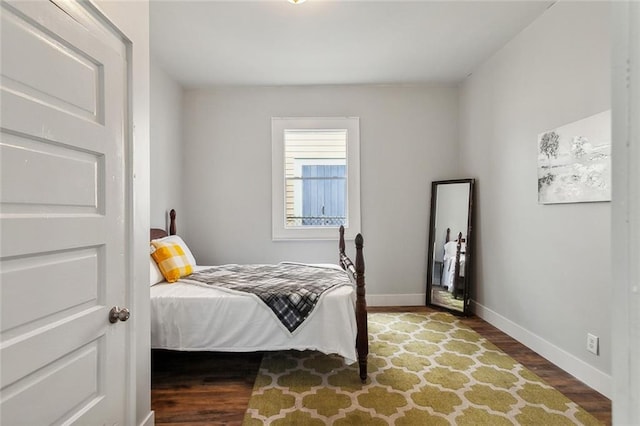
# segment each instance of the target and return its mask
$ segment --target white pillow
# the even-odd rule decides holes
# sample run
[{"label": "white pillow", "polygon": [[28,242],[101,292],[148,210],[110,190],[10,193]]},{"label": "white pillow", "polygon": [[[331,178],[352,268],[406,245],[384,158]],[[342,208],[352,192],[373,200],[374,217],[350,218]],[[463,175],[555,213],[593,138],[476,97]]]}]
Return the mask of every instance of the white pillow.
[{"label": "white pillow", "polygon": [[158,241],[172,243],[180,245],[184,252],[191,265],[197,265],[196,260],[186,244],[180,236],[176,235],[172,235],[159,239],[153,241]]},{"label": "white pillow", "polygon": [[164,278],[159,268],[156,263],[150,255],[150,286],[152,286],[160,282],[164,281]]}]

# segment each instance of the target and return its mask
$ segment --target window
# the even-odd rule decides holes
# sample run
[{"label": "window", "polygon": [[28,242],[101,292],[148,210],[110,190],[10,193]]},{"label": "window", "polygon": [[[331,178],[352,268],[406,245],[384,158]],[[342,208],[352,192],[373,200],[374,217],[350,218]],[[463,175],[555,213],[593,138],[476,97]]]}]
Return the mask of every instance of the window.
[{"label": "window", "polygon": [[273,193],[272,220],[274,240],[301,239],[337,239],[336,228],[343,224],[346,238],[354,238],[360,228],[359,185],[359,118],[272,118],[273,168]]},{"label": "window", "polygon": [[347,225],[346,216],[346,139],[347,135],[345,130],[291,130],[285,129],[284,133],[286,223],[286,227],[331,226]]}]

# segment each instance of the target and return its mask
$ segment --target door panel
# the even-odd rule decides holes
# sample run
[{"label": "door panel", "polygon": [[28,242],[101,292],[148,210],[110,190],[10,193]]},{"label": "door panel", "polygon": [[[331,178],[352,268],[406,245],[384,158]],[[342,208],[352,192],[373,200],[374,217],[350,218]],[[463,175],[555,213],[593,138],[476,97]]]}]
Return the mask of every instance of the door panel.
[{"label": "door panel", "polygon": [[80,3],[68,2],[62,7],[46,1],[22,2],[1,2],[0,163],[2,174],[0,193],[0,289],[1,293],[0,368],[0,424],[20,425],[76,423],[85,424],[124,424],[128,382],[126,377],[127,331],[130,323],[109,324],[108,313],[112,306],[127,306],[128,249],[127,242],[125,156],[128,151],[127,126],[126,44]]},{"label": "door panel", "polygon": [[[99,362],[100,342],[91,342],[85,346],[48,365],[42,371],[38,371],[24,381],[23,385],[3,404],[3,418],[12,419],[18,419],[19,424],[32,425],[43,425],[52,423],[51,419],[57,419],[64,418],[69,406],[77,411],[83,408],[89,408],[101,402],[100,389],[100,376],[104,376],[104,371],[97,371],[101,367]],[[47,404],[38,404],[38,408],[34,410],[34,401],[47,401]]]},{"label": "door panel", "polygon": [[[3,66],[3,77],[11,89],[25,93],[67,111],[87,116],[97,116],[97,107],[103,105],[100,88],[102,84],[102,66],[81,50],[72,45],[67,44],[64,39],[33,20],[26,19],[18,13],[7,13],[3,21],[3,30],[12,37],[11,46],[3,46],[2,56]],[[24,51],[29,53],[30,67],[22,67]],[[43,68],[47,70],[49,77],[45,79],[41,78]]]},{"label": "door panel", "polygon": [[[14,179],[2,181],[3,202],[8,204],[48,206],[62,206],[67,212],[71,206],[78,208],[85,212],[97,212],[98,190],[104,185],[96,179],[104,175],[101,155],[78,150],[77,148],[52,144],[48,141],[20,136],[7,133],[2,136],[3,143],[0,147],[0,167]],[[42,176],[50,176],[52,179],[42,179]]]},{"label": "door panel", "polygon": [[[0,276],[2,283],[2,292],[0,322],[2,332],[14,329],[24,324],[36,329],[39,325],[38,321],[62,313],[64,317],[86,308],[85,304],[97,301],[99,287],[97,271],[103,256],[102,251],[94,248],[65,251],[29,257],[20,257],[5,261]],[[33,303],[35,294],[39,303]]]}]

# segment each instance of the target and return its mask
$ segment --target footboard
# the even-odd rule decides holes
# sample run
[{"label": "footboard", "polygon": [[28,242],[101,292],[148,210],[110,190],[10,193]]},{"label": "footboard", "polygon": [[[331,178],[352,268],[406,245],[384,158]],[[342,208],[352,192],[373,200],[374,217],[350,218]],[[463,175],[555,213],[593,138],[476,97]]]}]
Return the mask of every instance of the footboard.
[{"label": "footboard", "polygon": [[367,313],[367,307],[365,293],[365,276],[364,278],[365,267],[363,253],[363,238],[361,234],[358,234],[355,239],[356,253],[355,265],[345,253],[344,231],[344,227],[340,225],[339,256],[340,266],[347,272],[350,278],[356,285],[356,312],[357,332],[356,345],[358,357],[359,369],[359,374],[363,384],[366,380],[367,376],[368,336]]}]

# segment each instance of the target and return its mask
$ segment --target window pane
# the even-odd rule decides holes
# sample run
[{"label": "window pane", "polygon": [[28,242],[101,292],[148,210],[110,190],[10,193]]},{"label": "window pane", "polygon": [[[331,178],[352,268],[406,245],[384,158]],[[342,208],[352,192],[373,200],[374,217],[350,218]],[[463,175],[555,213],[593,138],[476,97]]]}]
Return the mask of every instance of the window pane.
[{"label": "window pane", "polygon": [[346,215],[347,185],[346,150],[346,130],[285,130],[285,172],[286,194],[286,227],[335,227],[347,224]]}]

